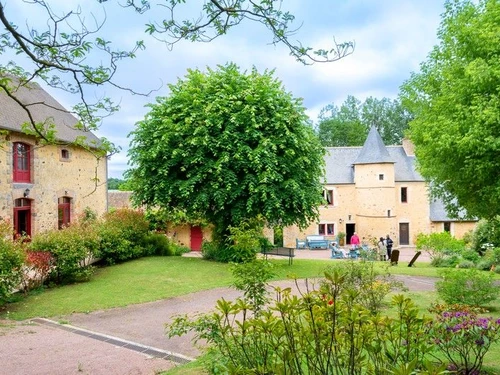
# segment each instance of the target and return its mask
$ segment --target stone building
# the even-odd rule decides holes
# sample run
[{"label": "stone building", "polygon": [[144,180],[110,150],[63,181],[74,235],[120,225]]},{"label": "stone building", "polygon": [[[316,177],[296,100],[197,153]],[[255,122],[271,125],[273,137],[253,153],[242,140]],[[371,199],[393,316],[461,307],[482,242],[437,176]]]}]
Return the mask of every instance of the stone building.
[{"label": "stone building", "polygon": [[430,202],[426,183],[415,167],[415,157],[412,144],[405,140],[402,146],[385,146],[376,128],[372,127],[363,147],[344,147],[328,148],[325,158],[325,182],[324,191],[326,204],[319,209],[319,221],[310,225],[306,230],[301,231],[296,227],[283,228],[284,246],[295,247],[296,239],[303,239],[308,235],[323,235],[328,239],[334,240],[340,231],[345,233],[347,245],[353,233],[357,232],[362,241],[370,245],[374,238],[385,237],[388,233],[394,241],[396,247],[414,247],[417,234],[447,231],[457,238],[461,238],[464,234],[475,227],[476,221],[461,221],[448,217],[441,201]]},{"label": "stone building", "polygon": [[[92,151],[97,151],[101,142],[94,134],[76,129],[77,119],[36,83],[18,86],[14,93],[17,99],[29,107],[36,123],[53,124],[56,132],[57,144],[45,144],[37,137],[25,134],[22,130],[23,125],[29,121],[27,112],[0,88],[0,128],[1,132],[0,155],[0,218],[12,222],[16,234],[32,235],[51,229],[59,228],[74,221],[88,208],[101,216],[107,209],[107,157],[97,159]],[[75,140],[81,141],[88,146],[89,150],[74,144]],[[11,85],[19,84],[13,77]]]}]

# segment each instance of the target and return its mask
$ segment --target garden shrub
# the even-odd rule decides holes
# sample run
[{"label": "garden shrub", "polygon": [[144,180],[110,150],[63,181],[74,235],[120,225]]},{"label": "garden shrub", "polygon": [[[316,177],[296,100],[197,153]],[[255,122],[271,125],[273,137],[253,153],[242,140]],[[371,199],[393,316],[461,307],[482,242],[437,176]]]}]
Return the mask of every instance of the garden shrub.
[{"label": "garden shrub", "polygon": [[12,241],[12,229],[11,224],[3,220],[0,220],[0,302],[5,302],[16,288],[20,285],[23,273],[22,268],[25,258],[22,241]]},{"label": "garden shrub", "polygon": [[237,263],[249,262],[256,259],[256,254],[260,252],[263,248],[272,247],[272,245],[263,235],[264,221],[258,217],[254,219],[242,221],[239,226],[235,227],[236,226],[229,227],[230,234],[228,238],[230,242],[230,251],[229,261]]},{"label": "garden shrub", "polygon": [[30,251],[39,252],[48,252],[52,255],[54,267],[51,268],[49,278],[59,284],[77,281],[84,281],[90,278],[94,270],[91,264],[97,257],[99,252],[99,243],[96,231],[89,225],[73,224],[63,229],[45,232],[35,236],[30,244]]},{"label": "garden shrub", "polygon": [[476,263],[480,260],[481,256],[477,252],[472,249],[464,249],[466,250],[462,251],[461,256],[464,260],[470,261],[474,263]]},{"label": "garden shrub", "polygon": [[[270,374],[363,374],[368,369],[373,373],[388,373],[402,366],[410,355],[418,359],[414,362],[417,369],[424,366],[421,360],[431,347],[426,344],[428,338],[422,334],[426,325],[426,319],[417,317],[418,311],[410,300],[401,296],[394,300],[399,312],[397,319],[371,314],[367,309],[355,302],[355,293],[345,288],[345,273],[335,268],[332,273],[325,272],[325,279],[319,290],[306,288],[294,296],[289,289],[275,288],[275,299],[257,314],[250,314],[254,305],[243,299],[234,301],[218,300],[215,312],[192,318],[180,316],[167,326],[169,337],[193,331],[196,340],[203,340],[209,344],[207,365],[209,373]],[[385,325],[391,329],[381,329]]]},{"label": "garden shrub", "polygon": [[489,220],[483,219],[479,221],[472,235],[472,239],[471,244],[472,248],[477,252],[482,255],[487,247],[500,247],[500,218],[498,217]]},{"label": "garden shrub", "polygon": [[233,286],[244,293],[244,300],[250,304],[250,308],[255,314],[259,313],[268,301],[268,288],[267,283],[274,275],[273,266],[270,262],[263,260],[253,260],[255,261],[238,264],[234,264],[231,268],[232,274],[234,278]]},{"label": "garden shrub", "polygon": [[148,234],[144,237],[144,249],[143,251],[144,255],[170,256],[175,255],[176,246],[172,242],[165,234],[153,232]]},{"label": "garden shrub", "polygon": [[475,269],[468,269],[464,270],[454,269],[441,270],[442,279],[436,283],[436,288],[439,296],[448,304],[462,304],[474,306],[483,306],[494,300],[498,297],[498,289],[494,284],[494,274],[490,272],[479,271]]},{"label": "garden shrub", "polygon": [[231,253],[232,249],[224,243],[214,240],[212,241],[203,241],[202,243],[201,250],[203,258],[207,260],[213,260],[219,262],[228,263],[231,259]]},{"label": "garden shrub", "polygon": [[37,288],[41,287],[48,278],[55,264],[54,258],[50,252],[46,251],[27,251],[25,262],[23,269],[23,276],[22,285],[25,293]]},{"label": "garden shrub", "polygon": [[337,263],[328,267],[326,271],[330,274],[336,270],[344,275],[345,282],[342,288],[356,294],[356,303],[358,303],[368,310],[373,314],[379,312],[385,304],[384,299],[390,292],[404,287],[403,283],[396,281],[387,271],[383,274],[376,271],[372,262],[358,262],[350,260],[345,262]]},{"label": "garden shrub", "polygon": [[467,269],[475,268],[475,263],[469,260],[462,260],[457,266],[458,268]]},{"label": "garden shrub", "polygon": [[457,306],[450,306],[449,310],[441,307],[431,309],[431,312],[436,312],[436,319],[429,324],[428,333],[430,342],[436,346],[442,355],[448,362],[448,370],[458,374],[481,374],[484,357],[492,344],[499,341],[500,337],[500,319],[494,319],[490,317],[480,317],[474,309],[464,308],[460,308]]},{"label": "garden shrub", "polygon": [[173,249],[173,255],[177,256],[181,256],[183,254],[188,253],[192,250],[189,247],[173,242],[171,245]]},{"label": "garden shrub", "polygon": [[109,264],[125,261],[143,256],[147,251],[147,245],[146,238],[149,233],[149,224],[142,211],[127,209],[120,209],[109,212],[104,215],[104,220],[99,226],[100,248],[99,254],[103,261]]},{"label": "garden shrub", "polygon": [[[449,232],[441,232],[439,233],[433,233],[428,235],[421,233],[417,235],[416,245],[418,250],[427,252],[431,259],[431,264],[443,266],[445,264],[450,264],[454,266],[458,263],[458,256],[462,253],[465,248],[464,241],[453,238]],[[444,261],[441,261],[442,258],[450,258]]]}]

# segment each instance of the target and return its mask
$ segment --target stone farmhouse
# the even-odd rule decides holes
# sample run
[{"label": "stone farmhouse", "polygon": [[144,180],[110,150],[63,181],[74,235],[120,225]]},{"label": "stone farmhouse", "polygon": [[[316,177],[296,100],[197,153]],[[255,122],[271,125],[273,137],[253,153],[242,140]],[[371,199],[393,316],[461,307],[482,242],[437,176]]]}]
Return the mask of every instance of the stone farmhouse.
[{"label": "stone farmhouse", "polygon": [[402,146],[385,146],[376,128],[372,126],[363,147],[343,147],[327,148],[325,171],[324,197],[326,204],[319,209],[319,221],[302,231],[295,227],[284,228],[283,234],[284,246],[296,247],[296,239],[305,239],[307,235],[323,235],[325,239],[335,240],[340,231],[346,234],[345,243],[350,244],[350,239],[355,231],[363,241],[371,247],[374,238],[385,237],[388,233],[394,241],[394,245],[400,247],[414,247],[417,234],[447,231],[457,238],[461,238],[467,231],[474,229],[476,221],[459,221],[448,216],[441,201],[430,201],[426,182],[416,169],[413,145],[405,139]]},{"label": "stone farmhouse", "polygon": [[16,234],[31,236],[50,229],[60,228],[76,220],[88,207],[101,216],[107,209],[107,157],[97,160],[94,155],[83,147],[72,144],[76,139],[84,139],[91,150],[97,150],[101,141],[92,133],[75,129],[78,120],[35,82],[20,86],[14,77],[10,85],[18,85],[14,94],[18,100],[29,107],[36,123],[53,123],[56,131],[57,145],[45,145],[36,136],[27,135],[22,132],[22,127],[29,119],[26,111],[0,88],[0,151],[0,218],[12,222]]}]

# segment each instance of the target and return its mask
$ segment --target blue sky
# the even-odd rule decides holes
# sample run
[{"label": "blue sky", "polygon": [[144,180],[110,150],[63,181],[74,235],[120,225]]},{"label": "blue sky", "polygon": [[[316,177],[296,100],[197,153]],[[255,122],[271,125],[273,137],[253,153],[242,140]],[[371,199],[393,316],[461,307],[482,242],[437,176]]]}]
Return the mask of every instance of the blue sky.
[{"label": "blue sky", "polygon": [[[116,76],[118,84],[142,92],[158,89],[148,97],[134,95],[108,87],[96,89],[88,94],[92,97],[111,96],[121,107],[119,113],[105,119],[97,135],[105,137],[123,149],[120,153],[111,157],[108,164],[109,177],[120,177],[127,168],[127,151],[130,140],[127,136],[147,112],[146,104],[154,101],[156,96],[168,95],[167,85],[184,76],[188,68],[204,69],[231,61],[246,69],[256,66],[260,70],[275,69],[275,75],[295,97],[301,97],[311,119],[315,121],[320,109],[331,102],[340,105],[350,94],[362,100],[370,96],[396,98],[401,84],[418,68],[437,41],[436,34],[445,0],[283,0],[283,9],[289,10],[296,15],[296,26],[302,25],[294,37],[304,44],[318,47],[329,46],[334,36],[337,41],[352,40],[356,43],[355,53],[338,62],[305,66],[295,61],[283,46],[270,46],[271,35],[257,23],[246,22],[227,35],[205,44],[182,41],[170,51],[163,44],[144,35],[145,24],[155,18],[161,8],[139,15],[118,5],[118,1],[111,0],[101,5],[95,0],[45,0],[57,14],[80,6],[88,24],[92,20],[91,14],[99,20],[107,19],[100,33],[117,48],[130,48],[136,40],[144,39],[147,49],[139,52],[136,59],[122,63]],[[6,12],[23,30],[24,24],[43,25],[45,20],[36,6],[24,4],[18,0],[0,0],[6,5]],[[201,0],[189,0],[181,12],[191,18],[199,16]],[[50,90],[51,94],[64,105],[69,107],[78,100],[63,92]]]}]

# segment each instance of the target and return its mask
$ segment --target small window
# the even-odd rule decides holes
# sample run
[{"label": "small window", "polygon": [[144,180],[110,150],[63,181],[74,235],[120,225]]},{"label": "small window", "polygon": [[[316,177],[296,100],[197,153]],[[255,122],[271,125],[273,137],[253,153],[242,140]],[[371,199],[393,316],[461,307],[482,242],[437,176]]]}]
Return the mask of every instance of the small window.
[{"label": "small window", "polygon": [[401,202],[403,203],[407,203],[408,201],[407,191],[407,187],[402,187],[401,190]]},{"label": "small window", "polygon": [[333,190],[325,190],[325,199],[328,205],[333,205],[334,201],[333,200]]},{"label": "small window", "polygon": [[384,180],[384,174],[379,174],[379,179],[380,181]]},{"label": "small window", "polygon": [[446,222],[442,223],[444,224],[444,231],[450,233],[451,231],[451,222]]},{"label": "small window", "polygon": [[318,234],[321,235],[325,235],[325,224],[319,224],[318,227]]},{"label": "small window", "polygon": [[387,217],[391,217],[391,210],[387,210]]},{"label": "small window", "polygon": [[31,182],[30,168],[31,166],[30,157],[31,153],[31,149],[29,145],[22,143],[17,142],[13,144],[13,182]]},{"label": "small window", "polygon": [[334,233],[334,225],[333,223],[331,224],[327,224],[327,234],[329,235],[333,235]]},{"label": "small window", "polygon": [[66,149],[62,149],[61,152],[61,159],[66,160],[70,159],[69,158],[69,151]]}]

